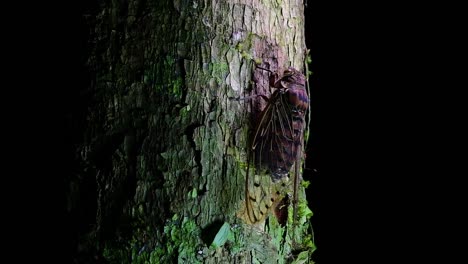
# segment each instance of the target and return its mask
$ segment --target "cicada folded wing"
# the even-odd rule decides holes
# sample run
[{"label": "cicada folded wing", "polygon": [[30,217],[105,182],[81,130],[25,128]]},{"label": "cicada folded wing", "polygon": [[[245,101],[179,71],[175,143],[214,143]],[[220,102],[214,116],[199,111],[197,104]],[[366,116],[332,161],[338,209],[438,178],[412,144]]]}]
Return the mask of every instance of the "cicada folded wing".
[{"label": "cicada folded wing", "polygon": [[[274,73],[270,79],[270,86],[277,88],[268,99],[268,103],[261,113],[255,131],[252,142],[251,153],[253,157],[254,170],[253,177],[249,177],[249,168],[246,179],[246,207],[250,221],[254,223],[264,219],[271,207],[275,208],[275,214],[284,217],[276,207],[280,205],[282,212],[289,202],[288,194],[285,189],[289,180],[289,173],[293,165],[298,163],[302,151],[304,123],[304,114],[309,101],[305,88],[305,76],[293,68],[288,68],[281,77]],[[271,179],[258,178],[261,171],[265,171],[270,175]],[[298,175],[296,171],[294,181],[296,187]]]},{"label": "cicada folded wing", "polygon": [[263,168],[268,170],[271,177],[275,182],[288,176],[289,170],[294,162],[294,138],[293,125],[290,113],[291,113],[290,105],[286,104],[286,99],[281,90],[276,90],[272,95],[268,104],[261,116],[261,120],[258,124],[253,142],[253,149],[255,157],[255,166],[258,168]]},{"label": "cicada folded wing", "polygon": [[[252,148],[255,152],[256,162],[256,166],[268,168],[273,181],[277,181],[288,176],[289,171],[296,160],[303,144],[304,118],[305,112],[308,107],[309,101],[305,87],[305,76],[294,68],[288,68],[281,77],[275,80],[270,79],[270,85],[276,89],[270,98],[268,103],[261,115],[260,120],[256,128]],[[277,77],[277,73],[271,76]]]}]

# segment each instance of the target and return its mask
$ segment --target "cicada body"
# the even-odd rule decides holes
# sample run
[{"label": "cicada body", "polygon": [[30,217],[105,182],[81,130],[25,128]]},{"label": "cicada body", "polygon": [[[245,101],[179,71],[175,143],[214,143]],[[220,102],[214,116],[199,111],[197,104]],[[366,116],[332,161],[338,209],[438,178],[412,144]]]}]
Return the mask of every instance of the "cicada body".
[{"label": "cicada body", "polygon": [[[276,73],[270,75],[269,80],[269,85],[275,89],[270,97],[261,96],[267,100],[267,104],[260,114],[254,133],[251,150],[254,157],[254,163],[256,170],[265,169],[270,176],[273,183],[283,182],[290,177],[291,168],[296,164],[294,176],[294,194],[293,203],[297,202],[297,188],[299,173],[298,167],[302,153],[303,139],[303,135],[305,124],[305,113],[309,104],[309,100],[305,85],[305,76],[300,72],[293,68],[288,68],[281,76]],[[275,214],[278,216],[279,209],[283,210],[287,207],[285,202],[290,203],[284,188],[284,183],[272,188],[268,191],[264,190],[260,191],[257,190],[260,184],[255,182],[257,179],[249,179],[249,171],[248,169],[246,180],[246,208],[251,222],[257,222],[266,215],[269,208],[275,208]],[[270,195],[263,199],[262,203],[257,202],[261,199],[257,193],[266,194],[270,191]],[[251,183],[248,181],[254,181],[253,188]],[[284,222],[285,217],[280,217]]]},{"label": "cicada body", "polygon": [[255,131],[252,148],[255,152],[256,156],[257,166],[262,166],[268,168],[273,181],[277,181],[287,176],[301,149],[303,138],[305,112],[308,108],[309,100],[305,87],[305,78],[302,73],[293,68],[288,68],[281,77],[276,73],[270,76],[269,84],[276,89],[271,96],[267,105],[262,112],[260,120]]}]

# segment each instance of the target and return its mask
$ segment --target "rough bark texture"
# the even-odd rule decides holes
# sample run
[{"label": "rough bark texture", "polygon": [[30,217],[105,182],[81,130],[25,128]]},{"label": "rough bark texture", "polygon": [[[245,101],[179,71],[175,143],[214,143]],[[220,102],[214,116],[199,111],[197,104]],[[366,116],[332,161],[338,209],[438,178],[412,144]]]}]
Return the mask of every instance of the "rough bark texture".
[{"label": "rough bark texture", "polygon": [[[79,220],[76,262],[83,263],[104,260],[112,263],[248,263],[284,263],[307,258],[311,254],[310,237],[306,237],[309,214],[302,214],[297,237],[298,244],[294,246],[284,229],[272,217],[260,227],[245,223],[239,216],[243,206],[245,173],[252,119],[251,103],[235,101],[229,98],[257,94],[269,94],[267,73],[255,70],[255,64],[277,71],[289,65],[303,71],[305,51],[303,5],[301,0],[177,1],[109,0],[89,7],[83,17],[86,23],[87,50],[85,58],[89,79],[81,94],[82,108],[72,117],[78,130],[75,137],[76,157],[75,176],[70,179],[69,212]],[[303,186],[301,188],[299,206],[305,207]]]}]

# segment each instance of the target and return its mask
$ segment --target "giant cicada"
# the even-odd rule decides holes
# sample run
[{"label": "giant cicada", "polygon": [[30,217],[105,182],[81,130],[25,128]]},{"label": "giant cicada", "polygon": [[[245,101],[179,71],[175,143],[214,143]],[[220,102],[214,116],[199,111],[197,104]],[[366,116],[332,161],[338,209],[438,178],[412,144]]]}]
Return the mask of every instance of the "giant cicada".
[{"label": "giant cicada", "polygon": [[[305,85],[305,75],[290,66],[282,75],[270,71],[269,84],[274,90],[271,96],[259,95],[268,102],[257,119],[255,128],[251,143],[251,157],[256,169],[265,169],[271,177],[272,182],[284,186],[281,182],[292,177],[290,173],[294,165],[293,174],[293,181],[294,189],[292,202],[294,207],[293,219],[296,219],[297,211],[296,207],[300,168],[300,161],[303,151],[305,116],[309,101]],[[287,206],[290,200],[288,195],[281,188],[273,188],[269,196],[258,188],[260,184],[249,178],[249,167],[246,175],[245,192],[246,208],[250,223],[256,223],[262,220],[267,214],[269,209],[273,208],[279,222],[284,225],[287,219]],[[268,197],[263,201],[259,201],[262,197]],[[266,195],[257,194],[262,191]]]}]

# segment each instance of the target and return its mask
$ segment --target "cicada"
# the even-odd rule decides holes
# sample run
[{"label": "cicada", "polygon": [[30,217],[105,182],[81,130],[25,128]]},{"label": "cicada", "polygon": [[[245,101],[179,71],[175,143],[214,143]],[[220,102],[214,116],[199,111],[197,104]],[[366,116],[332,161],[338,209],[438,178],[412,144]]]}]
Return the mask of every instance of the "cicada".
[{"label": "cicada", "polygon": [[[258,118],[251,143],[251,151],[256,169],[265,169],[270,176],[273,183],[278,183],[290,178],[292,169],[294,164],[293,183],[294,187],[292,203],[294,207],[293,219],[296,219],[297,211],[296,205],[297,201],[297,192],[299,181],[299,168],[303,150],[305,119],[305,114],[309,104],[309,99],[305,85],[305,76],[294,68],[290,67],[281,74],[270,72],[269,84],[274,90],[270,97],[260,95],[268,102]],[[269,191],[273,192],[266,201],[260,202],[258,192],[265,192],[254,188],[259,187],[259,183],[254,183],[251,191],[249,175],[250,168],[247,168],[245,191],[246,210],[251,223],[256,223],[264,218],[270,208],[274,206],[274,211],[280,223],[284,225],[286,220],[284,216],[287,212],[287,205],[290,200],[281,188],[284,184]]]}]

